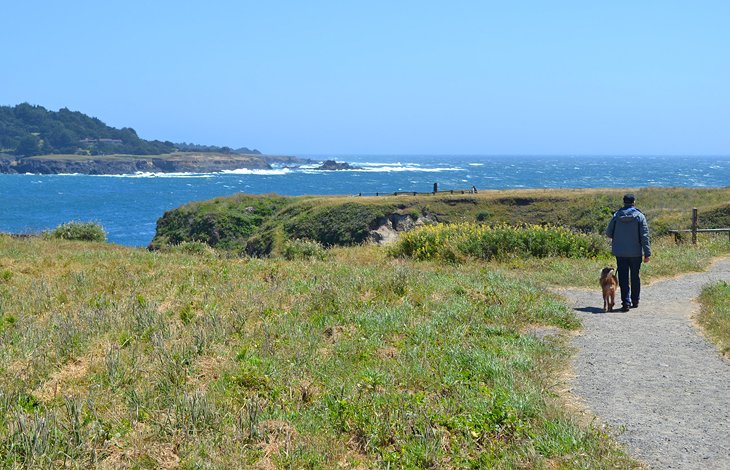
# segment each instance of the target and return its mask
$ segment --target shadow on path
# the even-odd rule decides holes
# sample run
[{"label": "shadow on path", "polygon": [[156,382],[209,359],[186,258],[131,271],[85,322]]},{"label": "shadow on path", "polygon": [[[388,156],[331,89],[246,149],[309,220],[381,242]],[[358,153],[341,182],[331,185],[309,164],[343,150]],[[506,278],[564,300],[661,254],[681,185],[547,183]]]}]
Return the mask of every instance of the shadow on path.
[{"label": "shadow on path", "polygon": [[595,314],[601,314],[605,313],[607,314],[612,313],[616,313],[615,311],[613,312],[604,312],[602,308],[587,306],[589,307],[585,307],[575,308],[573,309],[579,312]]}]

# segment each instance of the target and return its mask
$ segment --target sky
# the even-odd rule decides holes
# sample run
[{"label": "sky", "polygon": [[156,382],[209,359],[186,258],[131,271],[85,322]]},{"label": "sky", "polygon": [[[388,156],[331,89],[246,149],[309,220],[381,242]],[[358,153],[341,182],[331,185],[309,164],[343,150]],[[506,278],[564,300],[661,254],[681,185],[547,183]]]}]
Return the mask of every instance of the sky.
[{"label": "sky", "polygon": [[115,127],[133,127],[142,138],[259,149],[265,153],[303,155],[403,154],[558,155],[730,155],[730,2],[722,1],[546,1],[377,1],[224,1],[112,0],[108,1],[0,0],[0,106],[27,102],[55,110],[64,107],[91,115]]}]

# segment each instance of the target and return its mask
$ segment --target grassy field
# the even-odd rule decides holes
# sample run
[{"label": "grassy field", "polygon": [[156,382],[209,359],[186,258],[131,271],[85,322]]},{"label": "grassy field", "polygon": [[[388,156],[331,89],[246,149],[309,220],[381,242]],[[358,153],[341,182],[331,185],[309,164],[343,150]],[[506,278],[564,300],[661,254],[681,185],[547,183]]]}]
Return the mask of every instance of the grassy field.
[{"label": "grassy field", "polygon": [[0,236],[0,456],[3,466],[141,468],[330,468],[341,467],[482,468],[486,467],[597,468],[634,466],[605,432],[570,415],[560,391],[569,350],[560,338],[542,340],[529,332],[549,328],[572,331],[580,326],[574,316],[558,299],[526,279],[519,280],[494,266],[477,262],[459,265],[409,261],[388,257],[383,248],[370,246],[329,250],[324,260],[228,259],[206,250],[201,254],[155,253],[103,244]]},{"label": "grassy field", "polygon": [[730,358],[730,287],[725,281],[705,287],[699,300],[702,306],[701,312],[698,319],[710,338],[717,344],[721,351],[726,357]]}]

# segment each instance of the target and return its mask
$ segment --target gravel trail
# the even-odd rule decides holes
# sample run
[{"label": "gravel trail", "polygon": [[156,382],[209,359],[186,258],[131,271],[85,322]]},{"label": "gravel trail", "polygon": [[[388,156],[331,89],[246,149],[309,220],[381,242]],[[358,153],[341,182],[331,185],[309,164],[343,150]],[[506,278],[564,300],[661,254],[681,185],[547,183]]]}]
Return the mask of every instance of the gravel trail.
[{"label": "gravel trail", "polygon": [[600,287],[590,290],[567,289],[559,291],[567,297],[585,325],[582,332],[573,341],[578,350],[574,363],[575,377],[572,391],[594,415],[620,433],[618,438],[636,458],[657,469],[730,469],[730,362],[722,358],[716,348],[704,338],[692,321],[692,316],[700,309],[695,300],[704,285],[721,280],[730,281],[730,258],[714,262],[707,272],[688,275],[643,285],[640,306],[627,313],[615,312],[603,313]]}]

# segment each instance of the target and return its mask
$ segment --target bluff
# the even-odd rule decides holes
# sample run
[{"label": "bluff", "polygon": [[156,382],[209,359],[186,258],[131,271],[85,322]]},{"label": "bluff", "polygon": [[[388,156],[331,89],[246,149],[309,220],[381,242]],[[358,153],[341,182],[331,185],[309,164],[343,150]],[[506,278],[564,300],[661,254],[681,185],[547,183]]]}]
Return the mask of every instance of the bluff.
[{"label": "bluff", "polygon": [[[459,195],[446,193],[373,197],[321,196],[237,195],[190,203],[167,212],[157,222],[156,232],[149,249],[159,249],[185,242],[201,242],[217,248],[240,254],[265,256],[280,249],[288,239],[305,239],[316,241],[328,246],[348,246],[370,241],[381,243],[391,241],[398,233],[425,223],[441,222],[445,223],[478,222],[493,225],[547,224],[564,226],[580,232],[602,234],[615,209],[621,206],[622,196],[626,189],[543,189],[539,190],[482,190],[477,194]],[[685,228],[689,225],[688,207],[700,207],[703,228],[724,227],[730,223],[730,188],[638,188],[632,190],[642,202],[641,209],[648,217],[653,236],[665,235],[670,228]]]},{"label": "bluff", "polygon": [[327,246],[344,246],[360,244],[367,241],[382,242],[391,241],[397,232],[410,229],[414,226],[437,221],[436,216],[429,213],[428,208],[413,199],[413,205],[402,205],[392,198],[373,199],[349,197],[313,196],[287,197],[274,194],[266,195],[253,195],[239,194],[234,196],[217,198],[209,201],[193,202],[167,212],[157,221],[156,234],[148,248],[155,250],[185,242],[203,242],[213,247],[253,256],[265,256],[278,250],[283,242],[289,239],[304,239],[317,241]]}]

